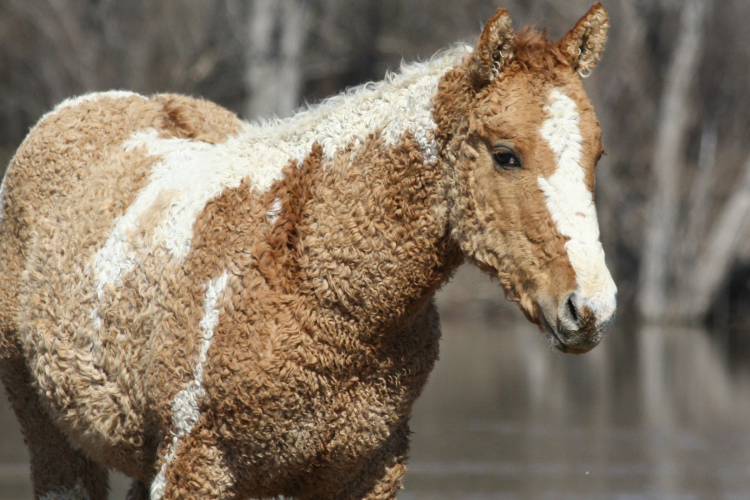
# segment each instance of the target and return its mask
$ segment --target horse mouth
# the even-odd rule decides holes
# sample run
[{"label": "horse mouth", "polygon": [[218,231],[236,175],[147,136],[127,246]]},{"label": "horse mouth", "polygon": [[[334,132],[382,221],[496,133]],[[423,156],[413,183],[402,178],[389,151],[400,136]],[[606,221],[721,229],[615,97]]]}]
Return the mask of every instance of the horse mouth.
[{"label": "horse mouth", "polygon": [[552,341],[553,345],[559,350],[564,353],[568,353],[568,347],[562,340],[556,331],[552,326],[547,319],[546,315],[541,314],[543,324],[542,328],[549,336]]},{"label": "horse mouth", "polygon": [[554,328],[547,318],[545,314],[541,314],[542,324],[540,329],[546,332],[555,348],[564,353],[575,354],[583,354],[588,352],[598,345],[601,335],[599,332],[595,332],[594,338],[584,340],[583,342],[579,341],[573,343],[564,341],[563,338],[574,336],[580,337],[581,331],[571,332],[564,332]]}]

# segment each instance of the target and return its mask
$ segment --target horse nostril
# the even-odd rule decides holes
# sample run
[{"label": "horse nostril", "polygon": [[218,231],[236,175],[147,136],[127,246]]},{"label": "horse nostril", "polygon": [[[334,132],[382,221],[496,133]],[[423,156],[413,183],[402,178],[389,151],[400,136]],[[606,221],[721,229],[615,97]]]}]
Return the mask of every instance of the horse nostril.
[{"label": "horse nostril", "polygon": [[567,302],[567,306],[570,313],[571,317],[577,326],[579,323],[579,317],[577,309],[572,300],[572,296],[568,298]]}]

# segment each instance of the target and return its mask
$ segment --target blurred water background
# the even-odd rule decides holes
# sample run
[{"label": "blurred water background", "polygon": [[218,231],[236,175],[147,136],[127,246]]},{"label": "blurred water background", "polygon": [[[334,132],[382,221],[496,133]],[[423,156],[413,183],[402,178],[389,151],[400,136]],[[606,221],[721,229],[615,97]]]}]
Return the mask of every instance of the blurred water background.
[{"label": "blurred water background", "polygon": [[[606,154],[597,168],[596,200],[607,261],[619,288],[617,323],[601,345],[583,357],[554,352],[494,283],[468,266],[438,295],[444,330],[441,358],[414,410],[412,459],[401,499],[750,499],[750,124],[750,1],[736,0],[606,0],[612,26],[604,58],[585,84],[603,127]],[[250,119],[275,113],[285,117],[304,102],[313,102],[351,85],[379,79],[403,60],[423,59],[458,40],[471,41],[497,7],[508,7],[517,29],[530,24],[546,27],[551,38],[560,38],[591,5],[591,0],[160,0],[0,0],[0,174],[31,126],[61,99],[95,90],[128,89],[143,93],[178,92],[208,98]],[[0,405],[0,499],[31,499],[26,451],[11,411],[4,399]],[[116,473],[112,478],[113,498],[123,498],[128,481]]]},{"label": "blurred water background", "polygon": [[[444,331],[439,362],[414,410],[412,450],[402,500],[520,500],[525,499],[574,500],[736,500],[750,498],[750,346],[744,333],[727,330],[713,332],[697,327],[632,327],[622,318],[598,347],[584,356],[565,355],[552,350],[535,326],[528,323],[512,304],[504,303],[498,286],[472,267],[466,267],[438,297]],[[0,412],[0,499],[17,500],[32,498],[26,450],[11,411],[4,400]],[[111,475],[112,499],[123,499],[129,483],[121,474]]]}]

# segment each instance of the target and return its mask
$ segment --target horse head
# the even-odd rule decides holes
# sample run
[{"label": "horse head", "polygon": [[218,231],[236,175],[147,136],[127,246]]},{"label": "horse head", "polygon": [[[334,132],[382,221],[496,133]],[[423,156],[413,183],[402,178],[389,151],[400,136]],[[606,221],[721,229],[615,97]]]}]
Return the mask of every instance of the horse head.
[{"label": "horse head", "polygon": [[549,335],[551,342],[563,352],[583,353],[596,346],[615,315],[616,287],[605,263],[594,202],[595,167],[603,152],[600,125],[581,83],[600,59],[609,26],[607,13],[598,2],[559,42],[552,42],[545,34],[529,29],[514,34],[507,11],[500,8],[486,25],[473,50],[462,62],[443,77],[436,96],[435,113],[445,172],[450,233],[468,259],[499,280],[508,297],[516,301],[527,317]]}]

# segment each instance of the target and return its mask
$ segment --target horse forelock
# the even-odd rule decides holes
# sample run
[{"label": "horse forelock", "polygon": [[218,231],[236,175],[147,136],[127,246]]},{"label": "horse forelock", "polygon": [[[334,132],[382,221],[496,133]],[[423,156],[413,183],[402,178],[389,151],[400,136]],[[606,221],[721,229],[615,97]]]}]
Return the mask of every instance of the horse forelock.
[{"label": "horse forelock", "polygon": [[552,74],[564,68],[570,68],[570,64],[558,47],[556,43],[549,39],[545,31],[540,31],[536,30],[532,27],[527,27],[515,35],[513,52],[515,61],[520,69],[527,72],[534,72],[546,74]]}]

